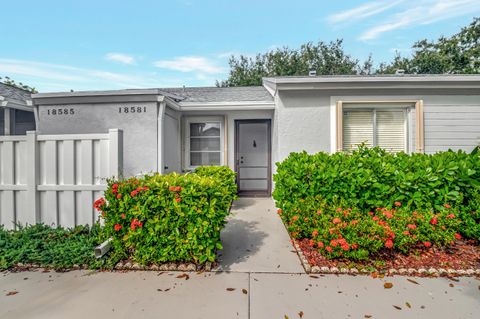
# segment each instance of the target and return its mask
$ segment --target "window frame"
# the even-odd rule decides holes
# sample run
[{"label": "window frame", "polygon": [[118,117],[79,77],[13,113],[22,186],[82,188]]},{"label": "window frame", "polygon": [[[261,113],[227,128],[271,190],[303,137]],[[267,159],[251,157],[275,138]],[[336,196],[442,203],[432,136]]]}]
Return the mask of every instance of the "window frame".
[{"label": "window frame", "polygon": [[[405,134],[404,135],[404,145],[403,152],[408,153],[410,152],[410,146],[409,139],[410,141],[409,123],[410,119],[409,114],[409,110],[412,106],[403,106],[383,104],[375,106],[366,105],[364,106],[348,106],[348,104],[357,104],[355,103],[345,103],[347,104],[342,110],[342,126],[341,128],[342,132],[342,136],[344,136],[344,120],[345,112],[372,112],[372,147],[378,146],[378,136],[377,132],[378,128],[377,123],[377,110],[384,110],[401,111],[403,114],[403,118],[404,120],[403,125]],[[345,151],[343,144],[344,141],[342,141],[342,150]]]},{"label": "window frame", "polygon": [[[190,155],[191,151],[191,146],[190,125],[197,123],[220,123],[220,152],[220,162],[218,165],[222,166],[225,165],[225,144],[225,124],[223,116],[189,116],[185,117],[184,124],[184,169],[189,170],[193,170],[200,166],[191,166],[191,159]],[[206,153],[209,152],[213,153],[217,153],[219,151],[202,151]],[[201,150],[197,152],[202,152]]]}]

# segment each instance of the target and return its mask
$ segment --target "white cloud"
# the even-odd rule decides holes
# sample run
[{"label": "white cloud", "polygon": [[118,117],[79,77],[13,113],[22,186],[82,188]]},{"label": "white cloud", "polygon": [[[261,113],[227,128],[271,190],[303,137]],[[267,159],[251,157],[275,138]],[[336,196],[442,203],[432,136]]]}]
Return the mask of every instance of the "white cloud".
[{"label": "white cloud", "polygon": [[219,74],[225,72],[224,68],[216,65],[215,63],[208,59],[204,57],[196,56],[184,56],[180,57],[176,57],[170,60],[160,60],[153,63],[157,67],[176,71],[185,72],[197,72],[209,74]]},{"label": "white cloud", "polygon": [[470,15],[480,12],[480,1],[476,0],[419,0],[410,3],[399,12],[389,16],[380,23],[365,31],[359,36],[359,40],[367,41],[377,38],[387,32],[399,29],[409,28],[413,28],[419,25],[426,25],[456,17],[469,14]]},{"label": "white cloud", "polygon": [[135,63],[135,59],[133,56],[121,53],[108,53],[104,56],[107,60],[121,63],[130,65]]},{"label": "white cloud", "polygon": [[0,74],[6,75],[35,87],[41,91],[76,90],[95,90],[108,89],[131,88],[178,86],[183,84],[182,79],[173,78],[157,78],[154,74],[148,73],[121,73],[95,69],[87,69],[66,65],[46,63],[33,61],[10,59],[0,59]]},{"label": "white cloud", "polygon": [[352,9],[347,10],[328,16],[326,20],[333,24],[336,24],[344,22],[349,22],[361,20],[371,16],[376,15],[385,11],[405,1],[406,0],[399,0],[395,1],[374,1],[368,2]]}]

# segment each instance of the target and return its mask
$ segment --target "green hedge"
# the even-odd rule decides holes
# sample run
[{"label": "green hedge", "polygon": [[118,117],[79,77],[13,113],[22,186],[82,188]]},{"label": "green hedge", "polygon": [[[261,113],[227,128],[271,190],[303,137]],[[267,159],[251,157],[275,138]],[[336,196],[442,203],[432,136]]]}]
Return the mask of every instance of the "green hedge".
[{"label": "green hedge", "polygon": [[[375,212],[379,209],[394,209],[396,218],[404,220],[399,224],[406,223],[413,213],[419,214],[428,223],[432,217],[443,213],[447,206],[450,211],[445,214],[453,214],[461,223],[449,223],[451,227],[455,224],[456,229],[451,228],[442,243],[449,242],[457,230],[465,237],[480,239],[480,154],[477,148],[471,153],[447,151],[432,155],[420,154],[390,154],[379,148],[367,148],[363,146],[351,153],[337,153],[333,154],[321,153],[310,155],[305,152],[293,153],[285,160],[277,165],[277,172],[274,176],[275,188],[273,195],[288,226],[294,215],[304,224],[290,229],[300,238],[311,238],[311,227],[331,229],[331,225],[327,223],[313,225],[307,225],[304,218],[322,219],[314,214],[319,210],[325,211],[331,222],[336,217],[335,210],[351,209],[356,219],[362,217],[362,223],[368,225],[372,216],[368,212]],[[430,237],[420,236],[423,240],[428,241]],[[400,214],[407,214],[409,217],[400,218]],[[396,208],[395,203],[401,206]]]},{"label": "green hedge", "polygon": [[231,203],[236,197],[235,173],[227,167],[201,167],[196,172],[183,175],[174,173],[166,175],[157,174],[123,180],[110,180],[104,199],[98,200],[95,205],[102,215],[104,222],[103,234],[105,238],[113,237],[112,244],[113,248],[112,257],[116,259],[130,258],[141,264],[187,261],[199,263],[215,260],[217,248],[221,250],[220,231],[224,227]]}]

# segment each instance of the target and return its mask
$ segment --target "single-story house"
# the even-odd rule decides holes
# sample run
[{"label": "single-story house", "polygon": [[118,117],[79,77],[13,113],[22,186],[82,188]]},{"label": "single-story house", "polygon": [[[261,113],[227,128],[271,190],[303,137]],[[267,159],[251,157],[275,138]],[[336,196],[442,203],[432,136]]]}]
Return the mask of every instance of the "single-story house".
[{"label": "single-story house", "polygon": [[350,150],[354,145],[364,142],[369,145],[377,145],[391,151],[420,152],[433,153],[450,149],[470,151],[480,143],[480,75],[383,75],[379,76],[313,76],[264,78],[262,87],[211,87],[138,89],[34,94],[32,98],[37,118],[37,129],[40,134],[104,133],[113,128],[123,129],[123,173],[127,176],[154,171],[165,173],[189,171],[200,165],[228,165],[238,173],[238,186],[241,194],[270,196],[272,188],[272,174],[275,169],[274,163],[283,160],[292,152],[305,150],[309,152]]},{"label": "single-story house", "polygon": [[19,88],[2,83],[0,83],[0,136],[5,135],[23,135],[28,131],[35,130],[35,124],[34,111],[31,99],[30,92]]}]

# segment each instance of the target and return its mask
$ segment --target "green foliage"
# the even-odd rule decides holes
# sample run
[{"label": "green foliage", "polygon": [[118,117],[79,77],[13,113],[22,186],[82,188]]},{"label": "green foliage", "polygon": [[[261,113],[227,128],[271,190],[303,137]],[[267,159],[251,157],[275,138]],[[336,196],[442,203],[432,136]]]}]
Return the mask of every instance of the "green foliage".
[{"label": "green foliage", "polygon": [[297,200],[284,210],[280,209],[279,213],[292,237],[301,239],[308,238],[310,246],[315,247],[323,254],[331,258],[343,257],[355,260],[364,260],[383,249],[394,249],[406,253],[412,248],[432,245],[445,246],[454,241],[460,228],[461,222],[458,216],[458,211],[452,208],[442,207],[436,214],[428,210],[421,212],[413,211],[405,207],[401,207],[401,203],[397,202],[398,207],[392,208],[378,208],[372,211],[367,211],[342,205],[340,200],[338,205],[328,203],[319,196]]},{"label": "green foliage", "polygon": [[262,84],[262,77],[285,76],[307,76],[310,70],[315,70],[318,75],[384,74],[393,74],[399,69],[404,69],[406,74],[480,74],[480,18],[475,18],[471,24],[463,28],[456,34],[450,37],[441,37],[436,41],[420,40],[413,44],[412,48],[413,54],[408,57],[403,57],[398,54],[393,61],[386,63],[381,63],[377,69],[372,68],[374,64],[371,56],[362,63],[344,51],[342,40],[338,39],[329,43],[321,42],[316,43],[308,42],[295,49],[284,47],[258,54],[253,58],[245,55],[233,56],[229,59],[230,72],[226,80],[216,82],[216,86],[257,86]]},{"label": "green foliage", "polygon": [[15,231],[7,231],[0,225],[0,269],[7,269],[19,263],[29,263],[57,269],[71,268],[74,265],[87,265],[91,268],[97,268],[102,266],[104,262],[96,260],[94,253],[94,247],[98,245],[100,241],[98,235],[99,228],[98,225],[91,228],[87,226],[79,226],[71,229],[57,228],[52,228],[45,225],[40,224],[25,227],[21,227]]},{"label": "green foliage", "polygon": [[5,78],[0,77],[0,82],[13,87],[33,93],[38,93],[38,92],[35,88],[22,83],[23,82],[18,82],[18,83],[14,80],[7,76],[3,77]]},{"label": "green foliage", "polygon": [[232,200],[236,198],[235,174],[227,167],[207,167],[197,169],[197,173],[181,175],[174,173],[166,175],[155,174],[120,181],[110,180],[105,195],[106,201],[102,199],[98,200],[95,205],[102,213],[104,221],[103,237],[112,237],[113,252],[111,254],[112,258],[117,259],[129,258],[141,264],[188,261],[199,263],[216,260],[216,250],[221,249],[220,232],[224,226]]},{"label": "green foliage", "polygon": [[[287,47],[280,48],[261,54],[257,54],[255,58],[242,55],[238,57],[232,56],[229,61],[230,69],[228,80],[217,82],[217,86],[253,86],[262,84],[262,77],[281,76],[308,75],[310,70],[316,70],[318,75],[346,74],[355,74],[363,72],[359,65],[359,61],[346,54],[343,49],[342,40],[337,40],[329,43],[321,42],[316,43],[309,42],[303,45],[298,49],[291,49]],[[370,68],[371,64],[366,63],[365,67]]]},{"label": "green foliage", "polygon": [[404,69],[406,73],[413,74],[476,74],[480,73],[480,18],[475,18],[471,24],[461,29],[460,32],[450,37],[442,37],[435,41],[421,40],[412,45],[413,53],[411,57],[402,57],[398,54],[392,63],[384,63],[380,65],[378,72],[382,74],[387,73],[393,74],[398,69]]},{"label": "green foliage", "polygon": [[[403,212],[399,216],[404,213],[410,214],[415,210],[427,220],[434,213],[444,212],[445,206],[452,208],[454,214],[461,222],[461,227],[449,229],[449,236],[434,239],[438,242],[448,242],[453,231],[457,231],[467,238],[480,239],[480,154],[475,151],[470,154],[460,151],[456,152],[450,151],[430,155],[424,154],[390,154],[379,148],[368,148],[361,146],[351,153],[337,153],[333,154],[321,153],[310,155],[305,152],[292,154],[285,160],[277,165],[277,172],[274,176],[275,188],[273,195],[278,207],[289,214],[293,211],[305,213],[299,203],[304,201],[308,203],[313,199],[339,207],[352,208],[354,217],[358,219],[356,212],[366,214],[379,208],[392,209],[395,202],[401,203]],[[330,225],[324,224],[324,228]],[[429,240],[433,240],[430,235]]]}]

